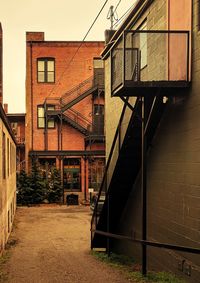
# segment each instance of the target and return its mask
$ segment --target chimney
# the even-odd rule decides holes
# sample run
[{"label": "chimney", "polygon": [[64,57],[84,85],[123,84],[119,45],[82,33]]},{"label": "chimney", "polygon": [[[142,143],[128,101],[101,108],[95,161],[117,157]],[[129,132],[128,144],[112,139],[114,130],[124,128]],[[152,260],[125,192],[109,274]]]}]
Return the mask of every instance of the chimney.
[{"label": "chimney", "polygon": [[0,22],[0,101],[1,105],[3,101],[3,32],[2,27]]},{"label": "chimney", "polygon": [[4,111],[7,115],[8,113],[8,104],[6,103],[4,103]]},{"label": "chimney", "polygon": [[44,32],[26,32],[26,40],[27,42],[34,41],[44,41]]}]

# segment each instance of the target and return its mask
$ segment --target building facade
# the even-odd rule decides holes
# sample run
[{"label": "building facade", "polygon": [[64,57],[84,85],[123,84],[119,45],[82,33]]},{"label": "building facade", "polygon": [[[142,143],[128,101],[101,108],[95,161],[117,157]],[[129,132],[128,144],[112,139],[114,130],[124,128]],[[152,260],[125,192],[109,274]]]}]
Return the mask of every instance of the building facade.
[{"label": "building facade", "polygon": [[31,162],[33,158],[37,159],[42,169],[47,171],[50,167],[55,166],[61,170],[61,175],[63,186],[63,199],[66,200],[66,195],[73,193],[79,196],[80,201],[88,199],[88,187],[98,189],[103,172],[105,151],[104,140],[104,100],[103,67],[101,59],[98,58],[104,46],[103,42],[68,42],[44,41],[44,33],[40,32],[27,32],[26,37],[26,113],[25,131],[26,145],[25,157],[27,171],[31,166]]},{"label": "building facade", "polygon": [[23,113],[7,113],[6,109],[5,108],[5,103],[4,105],[4,110],[7,114],[6,115],[8,120],[9,120],[11,127],[12,130],[14,134],[17,146],[16,151],[16,166],[17,172],[20,172],[21,170],[25,170],[25,114]]},{"label": "building facade", "polygon": [[[198,122],[200,117],[199,75],[200,42],[199,33],[199,1],[173,1],[155,0],[149,1],[139,0],[124,22],[115,33],[102,53],[105,63],[105,96],[107,177],[105,182],[102,186],[102,193],[108,192],[100,216],[92,218],[92,229],[106,231],[113,234],[126,236],[131,241],[110,238],[106,242],[106,237],[94,232],[92,236],[92,248],[104,246],[113,251],[129,255],[145,265],[150,269],[170,271],[183,277],[188,282],[198,282],[200,277],[200,226],[199,191],[200,186],[199,171],[199,129]],[[158,243],[157,247],[135,243],[134,239]],[[193,252],[179,252],[177,247],[184,247],[193,248]],[[162,244],[175,245],[177,249],[165,249]],[[112,114],[113,120],[107,119]]]},{"label": "building facade", "polygon": [[[0,256],[4,249],[9,236],[11,232],[13,222],[16,208],[16,143],[10,125],[8,121],[5,113],[2,107],[2,103],[0,104],[0,155],[1,159],[0,166]],[[0,70],[2,71],[2,29],[0,23]],[[1,102],[2,102],[3,98],[3,93],[2,80],[0,82],[0,88]],[[0,80],[2,77],[2,73],[0,73]]]}]

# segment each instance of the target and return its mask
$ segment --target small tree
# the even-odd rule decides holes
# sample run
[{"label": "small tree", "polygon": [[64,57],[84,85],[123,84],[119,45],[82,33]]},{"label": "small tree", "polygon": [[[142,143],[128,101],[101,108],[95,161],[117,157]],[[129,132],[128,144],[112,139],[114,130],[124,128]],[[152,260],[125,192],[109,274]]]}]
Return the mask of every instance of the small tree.
[{"label": "small tree", "polygon": [[31,181],[30,176],[28,176],[24,170],[21,170],[20,173],[17,173],[17,203],[19,204],[26,205],[32,203],[32,197],[33,191],[31,185]]},{"label": "small tree", "polygon": [[60,202],[62,194],[61,177],[60,170],[59,170],[56,168],[52,168],[50,172],[49,171],[48,182],[48,187],[47,198],[50,203],[59,202]]},{"label": "small tree", "polygon": [[45,179],[43,178],[39,169],[39,168],[38,164],[36,160],[33,160],[32,165],[32,169],[30,177],[31,179],[32,197],[32,203],[41,203],[44,199],[46,195],[47,192],[46,183]]}]

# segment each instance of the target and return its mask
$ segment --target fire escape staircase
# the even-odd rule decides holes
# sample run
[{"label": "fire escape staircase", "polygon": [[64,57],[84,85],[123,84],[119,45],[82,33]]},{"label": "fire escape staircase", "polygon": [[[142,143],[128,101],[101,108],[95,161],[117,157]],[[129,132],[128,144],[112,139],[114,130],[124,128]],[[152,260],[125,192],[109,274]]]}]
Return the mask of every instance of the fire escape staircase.
[{"label": "fire escape staircase", "polygon": [[[103,231],[113,233],[117,232],[117,226],[134,184],[139,176],[141,168],[141,163],[142,125],[141,121],[142,107],[142,103],[141,98],[138,97],[131,115],[126,132],[122,141],[121,127],[123,123],[127,110],[129,110],[127,104],[125,103],[115,135],[108,159],[103,180],[101,186],[91,221],[91,248],[106,248],[106,237],[98,233],[98,231]],[[147,139],[147,148],[150,148],[151,143],[161,119],[163,113],[166,106],[163,102],[163,97],[159,95],[148,98],[147,108],[148,117],[146,125],[145,132]],[[104,204],[102,206],[102,199],[104,200]]]},{"label": "fire escape staircase", "polygon": [[61,98],[47,98],[45,104],[48,105],[54,105],[54,110],[48,110],[47,107],[46,115],[47,115],[46,119],[53,118],[51,117],[59,116],[63,121],[67,123],[75,129],[86,136],[88,136],[92,131],[93,126],[91,121],[88,119],[78,111],[72,108],[75,105],[91,94],[94,94],[103,91],[104,88],[102,84],[101,85],[102,80],[99,80],[99,76],[92,76],[64,94]]}]

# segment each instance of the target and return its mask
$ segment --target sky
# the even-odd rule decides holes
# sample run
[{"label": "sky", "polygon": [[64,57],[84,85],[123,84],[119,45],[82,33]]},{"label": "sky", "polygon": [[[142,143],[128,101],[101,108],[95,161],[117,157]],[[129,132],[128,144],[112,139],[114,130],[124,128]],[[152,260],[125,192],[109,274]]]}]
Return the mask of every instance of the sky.
[{"label": "sky", "polygon": [[[8,103],[8,113],[25,113],[25,67],[26,63],[25,38],[26,31],[40,31],[45,33],[45,40],[59,40],[63,41],[78,40],[82,40],[106,0],[0,0],[0,20],[3,30],[3,103]],[[104,40],[104,30],[110,28],[110,22],[107,18],[108,11],[112,4],[115,8],[118,4],[116,18],[119,18],[134,4],[135,0],[109,0],[100,16],[86,39],[87,40]]]}]

